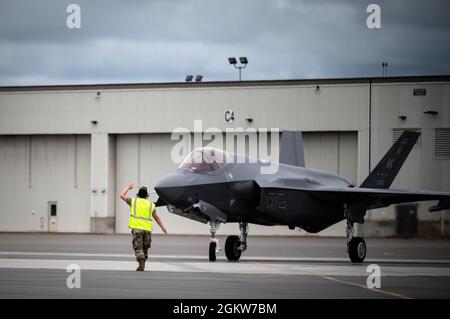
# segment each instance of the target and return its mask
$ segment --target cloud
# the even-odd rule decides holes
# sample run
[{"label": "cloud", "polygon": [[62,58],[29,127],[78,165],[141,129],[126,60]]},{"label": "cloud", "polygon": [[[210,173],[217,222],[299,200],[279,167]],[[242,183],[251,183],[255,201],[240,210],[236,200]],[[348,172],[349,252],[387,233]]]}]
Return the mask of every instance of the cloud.
[{"label": "cloud", "polygon": [[[373,1],[326,0],[322,1],[274,0],[219,1],[211,0],[121,1],[117,0],[79,1],[58,0],[12,1],[0,0],[0,85],[95,83],[183,81],[186,74],[204,74],[204,80],[236,80],[237,72],[227,62],[227,56],[248,56],[250,65],[243,71],[243,80],[369,76],[381,74],[381,62],[389,62],[389,75],[434,74],[450,74],[450,2],[446,0],[429,2],[416,0],[378,1],[382,9],[382,29],[375,30],[366,28],[366,7]],[[66,8],[72,2],[81,6],[82,28],[77,30],[66,28]]]}]

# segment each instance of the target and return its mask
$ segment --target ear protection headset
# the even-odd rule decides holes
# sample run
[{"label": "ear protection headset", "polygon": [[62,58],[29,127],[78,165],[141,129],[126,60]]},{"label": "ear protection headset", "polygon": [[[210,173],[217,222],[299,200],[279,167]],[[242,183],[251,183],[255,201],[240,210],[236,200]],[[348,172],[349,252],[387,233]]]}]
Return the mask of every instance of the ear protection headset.
[{"label": "ear protection headset", "polygon": [[148,198],[149,196],[148,192],[147,187],[141,187],[136,195],[141,198]]}]

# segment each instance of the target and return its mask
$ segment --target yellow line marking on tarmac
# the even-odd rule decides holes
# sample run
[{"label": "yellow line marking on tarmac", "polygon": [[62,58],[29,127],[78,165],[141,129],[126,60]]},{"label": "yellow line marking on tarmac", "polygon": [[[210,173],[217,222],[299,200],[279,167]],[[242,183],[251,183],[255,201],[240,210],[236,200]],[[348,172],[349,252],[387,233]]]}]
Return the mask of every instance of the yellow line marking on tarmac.
[{"label": "yellow line marking on tarmac", "polygon": [[402,299],[413,299],[415,298],[411,297],[401,294],[392,292],[378,288],[370,288],[364,285],[355,283],[353,282],[343,280],[319,274],[314,274],[317,276],[321,278],[340,283],[356,287],[359,287],[373,292],[377,292],[383,294],[395,297]]}]

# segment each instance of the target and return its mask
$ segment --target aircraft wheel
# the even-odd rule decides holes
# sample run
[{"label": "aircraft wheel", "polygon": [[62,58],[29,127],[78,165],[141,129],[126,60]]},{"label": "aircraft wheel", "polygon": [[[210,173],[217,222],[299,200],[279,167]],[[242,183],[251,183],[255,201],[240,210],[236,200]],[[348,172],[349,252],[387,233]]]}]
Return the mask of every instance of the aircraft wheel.
[{"label": "aircraft wheel", "polygon": [[226,240],[225,246],[225,250],[226,256],[229,261],[238,261],[241,255],[241,251],[239,248],[241,244],[240,240],[238,236],[228,236]]},{"label": "aircraft wheel", "polygon": [[364,239],[360,237],[353,237],[349,243],[348,245],[349,253],[350,260],[355,263],[362,263],[364,260],[366,256],[366,245]]},{"label": "aircraft wheel", "polygon": [[209,261],[216,261],[216,244],[217,246],[216,242],[210,242],[209,249]]}]

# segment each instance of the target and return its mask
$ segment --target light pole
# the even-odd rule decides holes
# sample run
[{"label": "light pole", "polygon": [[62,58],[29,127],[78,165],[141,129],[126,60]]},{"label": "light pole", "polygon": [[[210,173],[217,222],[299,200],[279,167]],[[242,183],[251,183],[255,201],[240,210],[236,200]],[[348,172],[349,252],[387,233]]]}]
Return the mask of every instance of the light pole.
[{"label": "light pole", "polygon": [[246,67],[248,63],[248,59],[245,57],[241,57],[239,58],[240,64],[241,65],[237,65],[237,61],[235,57],[229,57],[228,60],[230,64],[234,66],[234,68],[239,70],[239,81],[241,81],[241,70],[245,68]]},{"label": "light pole", "polygon": [[382,64],[382,68],[383,70],[382,75],[383,77],[387,76],[387,70],[388,64],[387,62],[383,62]]}]

